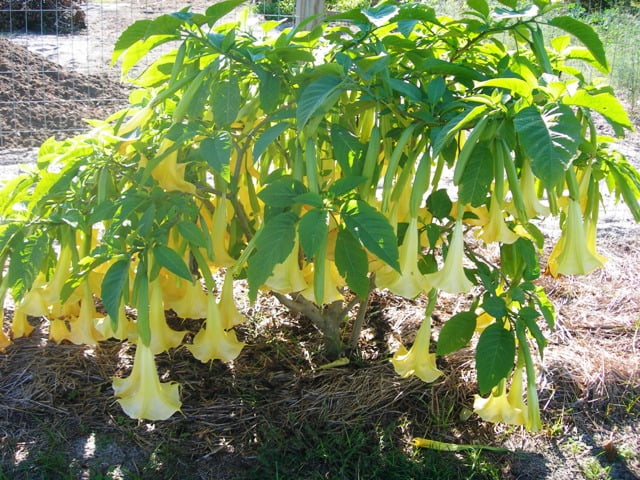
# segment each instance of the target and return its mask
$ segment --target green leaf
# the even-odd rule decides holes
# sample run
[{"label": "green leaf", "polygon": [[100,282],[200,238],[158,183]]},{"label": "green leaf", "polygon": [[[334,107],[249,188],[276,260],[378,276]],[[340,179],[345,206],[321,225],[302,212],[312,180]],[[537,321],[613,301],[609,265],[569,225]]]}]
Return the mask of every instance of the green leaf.
[{"label": "green leaf", "polygon": [[312,206],[317,208],[321,208],[325,205],[323,199],[318,193],[312,192],[306,192],[297,196],[295,199],[296,203],[300,203]]},{"label": "green leaf", "polygon": [[282,122],[265,130],[259,138],[255,142],[253,149],[253,161],[256,162],[272,142],[292,125],[286,122]]},{"label": "green leaf", "polygon": [[211,137],[203,139],[200,145],[200,152],[205,160],[213,170],[220,174],[225,181],[230,182],[230,161],[232,150],[232,140],[229,133],[223,131],[215,134]]},{"label": "green leaf", "polygon": [[514,366],[515,356],[515,338],[512,331],[504,328],[501,323],[495,323],[490,325],[484,330],[479,339],[476,351],[476,367],[479,391],[481,395],[485,395],[503,379],[505,379]]},{"label": "green leaf", "polygon": [[269,72],[261,71],[264,73],[259,76],[260,83],[259,92],[260,107],[264,112],[269,113],[275,109],[278,105],[282,86],[282,82],[278,76]]},{"label": "green leaf", "polygon": [[437,355],[445,355],[454,352],[467,345],[471,339],[475,330],[477,315],[473,312],[468,311],[461,312],[453,316],[445,323],[440,332],[437,344]]},{"label": "green leaf", "polygon": [[396,270],[400,272],[399,257],[396,237],[394,231],[387,218],[370,205],[363,201],[359,200],[351,200],[344,205],[341,211],[342,217],[347,227],[354,237],[360,241],[368,250]]},{"label": "green leaf", "polygon": [[530,84],[523,80],[518,78],[493,78],[477,84],[476,88],[491,87],[495,87],[505,89],[516,94],[529,102],[532,102],[533,96],[532,97],[533,88]]},{"label": "green leaf", "polygon": [[436,219],[443,219],[449,216],[453,205],[446,189],[440,189],[430,194],[426,201],[426,208]]},{"label": "green leaf", "polygon": [[123,294],[127,290],[127,286],[129,277],[130,258],[125,258],[117,261],[111,265],[105,275],[101,284],[101,297],[105,308],[112,321],[117,321]]},{"label": "green leaf", "polygon": [[613,127],[618,129],[621,127],[632,129],[633,126],[626,112],[623,107],[615,96],[609,93],[601,93],[592,95],[583,90],[578,90],[575,94],[570,97],[562,97],[563,104],[585,107],[601,114]]},{"label": "green leaf", "polygon": [[548,188],[561,181],[572,159],[576,155],[582,139],[580,124],[569,106],[559,105],[541,114],[535,106],[528,107],[520,111],[514,119],[514,125],[521,145],[525,153],[530,158],[533,172]]},{"label": "green leaf", "polygon": [[177,224],[177,227],[182,237],[195,246],[199,247],[206,248],[208,244],[208,239],[206,234],[197,225],[190,221],[184,220]]},{"label": "green leaf", "polygon": [[137,42],[144,39],[153,20],[145,19],[137,21],[130,25],[121,33],[116,42],[114,47],[114,51],[112,55],[111,64],[113,65],[122,54],[127,49]]},{"label": "green leaf", "polygon": [[413,84],[403,80],[392,78],[388,79],[389,85],[396,91],[402,95],[413,101],[420,102],[423,100],[423,95],[422,91],[418,87]]},{"label": "green leaf", "polygon": [[328,232],[327,217],[327,211],[323,209],[313,209],[304,214],[300,219],[298,226],[298,232],[300,244],[305,254],[309,259],[313,258],[320,247],[326,244]]},{"label": "green leaf", "polygon": [[470,204],[475,207],[477,207],[485,203],[493,177],[493,160],[489,149],[485,143],[478,143],[469,159],[460,179],[459,189],[458,193],[461,204]]},{"label": "green leaf", "polygon": [[207,22],[210,27],[219,20],[226,15],[230,13],[237,7],[241,5],[246,1],[244,0],[226,0],[228,1],[219,2],[207,8],[205,14],[207,18]]},{"label": "green leaf", "polygon": [[488,314],[497,319],[503,318],[508,314],[507,306],[505,300],[501,297],[486,294],[481,306]]},{"label": "green leaf", "polygon": [[430,58],[421,65],[421,71],[424,73],[442,75],[453,75],[459,81],[465,82],[480,81],[485,80],[485,76],[479,72],[471,68],[465,66],[434,58]]},{"label": "green leaf", "polygon": [[151,334],[149,320],[149,280],[148,280],[145,262],[140,262],[134,281],[134,285],[135,303],[137,311],[136,326],[137,333],[140,340],[144,345],[149,346],[151,338]]},{"label": "green leaf", "polygon": [[19,302],[32,287],[36,277],[49,251],[49,240],[47,236],[43,234],[36,234],[26,238],[19,232],[12,238],[13,248],[9,262],[8,277],[8,285],[12,290],[12,294],[15,300]]},{"label": "green leaf", "polygon": [[187,280],[192,283],[194,282],[191,272],[179,254],[165,245],[159,244],[152,248],[154,257],[158,264],[178,276]]},{"label": "green leaf", "polygon": [[214,113],[214,119],[217,125],[222,127],[226,127],[232,124],[237,117],[241,104],[241,98],[238,81],[234,76],[228,80],[219,82],[213,89],[212,98],[212,110]]},{"label": "green leaf", "polygon": [[335,158],[341,168],[346,174],[359,173],[354,167],[356,161],[362,153],[365,147],[354,134],[347,129],[337,124],[331,125],[331,137],[333,150]]},{"label": "green leaf", "polygon": [[249,298],[255,302],[258,288],[262,286],[271,275],[275,266],[284,261],[292,250],[295,238],[295,225],[299,218],[293,212],[284,212],[273,217],[266,223],[258,234],[255,246],[257,251],[248,259],[247,274],[249,286]]},{"label": "green leaf", "polygon": [[290,177],[282,177],[267,185],[264,189],[258,193],[258,197],[266,204],[272,207],[279,208],[286,208],[291,206],[297,202],[297,197],[302,194],[306,193],[307,189],[303,183]]},{"label": "green leaf", "polygon": [[346,176],[335,181],[329,188],[328,192],[333,195],[337,197],[341,196],[352,191],[357,187],[367,180],[365,177],[359,176]]},{"label": "green leaf", "polygon": [[[524,320],[526,326],[529,331],[536,341],[542,360],[544,350],[547,344],[547,340],[539,327],[536,322],[536,318],[541,315],[534,309],[530,307],[524,307],[523,310],[527,309],[526,310],[525,314],[521,311],[519,315],[522,320]],[[533,316],[535,312],[535,317]]]},{"label": "green leaf", "polygon": [[349,287],[356,295],[362,299],[367,298],[370,286],[368,275],[368,260],[366,252],[358,240],[346,229],[340,229],[336,238],[335,255],[335,263],[339,272],[345,279]]},{"label": "green leaf", "polygon": [[550,20],[549,24],[558,28],[576,37],[592,54],[596,60],[605,70],[609,71],[604,47],[598,35],[592,27],[569,16],[558,16]]},{"label": "green leaf", "polygon": [[338,86],[341,82],[340,78],[333,76],[323,76],[305,88],[300,95],[296,112],[297,126],[300,131],[305,126],[313,115],[320,111],[323,112],[328,111],[333,105],[338,98],[334,93]]}]

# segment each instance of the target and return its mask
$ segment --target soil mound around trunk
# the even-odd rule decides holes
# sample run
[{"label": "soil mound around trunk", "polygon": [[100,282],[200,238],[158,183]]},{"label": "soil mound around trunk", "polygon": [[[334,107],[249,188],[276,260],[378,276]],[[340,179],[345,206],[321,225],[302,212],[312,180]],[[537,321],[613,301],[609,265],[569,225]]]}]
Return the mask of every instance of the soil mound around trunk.
[{"label": "soil mound around trunk", "polygon": [[63,69],[60,65],[53,63],[6,38],[0,38],[0,130],[0,148],[36,146],[55,132],[63,130],[70,134],[86,128],[85,118],[102,118],[126,104],[127,90],[124,86],[105,76],[83,74]]}]

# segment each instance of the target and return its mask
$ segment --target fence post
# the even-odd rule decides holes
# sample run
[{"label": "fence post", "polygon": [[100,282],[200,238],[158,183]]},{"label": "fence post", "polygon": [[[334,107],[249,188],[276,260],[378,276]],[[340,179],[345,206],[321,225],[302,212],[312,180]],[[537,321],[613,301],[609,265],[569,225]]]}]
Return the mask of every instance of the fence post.
[{"label": "fence post", "polygon": [[[325,0],[296,0],[295,19],[296,25],[300,24],[305,19],[311,16],[319,14],[322,15],[325,13]],[[321,22],[321,18],[319,17],[308,24],[304,27],[309,30],[315,27]]]}]

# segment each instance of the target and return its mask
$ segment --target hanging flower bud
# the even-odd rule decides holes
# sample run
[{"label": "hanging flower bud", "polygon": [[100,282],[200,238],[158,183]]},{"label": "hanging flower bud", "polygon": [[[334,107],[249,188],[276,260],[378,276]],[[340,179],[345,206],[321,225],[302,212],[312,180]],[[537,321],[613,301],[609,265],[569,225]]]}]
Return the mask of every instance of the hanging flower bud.
[{"label": "hanging flower bud", "polygon": [[219,309],[223,319],[223,326],[225,330],[229,329],[237,325],[244,323],[246,319],[238,310],[235,303],[233,293],[233,275],[229,269],[225,274],[220,298]]},{"label": "hanging flower bud", "polygon": [[192,345],[187,345],[193,356],[202,362],[206,362],[217,359],[226,362],[233,360],[237,357],[244,346],[244,343],[238,341],[233,330],[226,331],[224,327],[225,323],[223,319],[217,302],[213,294],[209,294],[208,305],[208,312],[205,324],[201,330],[195,335]]},{"label": "hanging flower bud", "polygon": [[173,383],[160,383],[152,349],[139,342],[136,348],[133,368],[129,377],[124,379],[113,378],[113,388],[116,396],[120,397],[118,401],[126,414],[131,418],[153,420],[165,420],[181,409],[181,402],[179,396],[179,384]]},{"label": "hanging flower bud", "polygon": [[227,198],[223,196],[217,200],[215,210],[213,214],[211,234],[213,254],[214,256],[213,264],[219,267],[230,267],[235,264],[235,260],[229,254],[227,248],[229,235],[227,231]]},{"label": "hanging flower bud", "polygon": [[414,343],[408,352],[402,344],[391,360],[396,372],[404,378],[415,375],[425,382],[430,383],[434,381],[443,374],[437,367],[435,360],[436,357],[434,353],[430,353],[431,320],[428,315],[423,321],[417,333]]},{"label": "hanging flower bud", "polygon": [[519,238],[514,232],[509,229],[504,220],[501,202],[494,197],[491,198],[489,212],[489,221],[476,236],[481,239],[487,244],[495,242],[500,242],[506,244],[514,243]]},{"label": "hanging flower bud", "polygon": [[601,257],[589,250],[589,247],[578,200],[569,199],[567,215],[560,238],[552,251],[548,260],[548,270],[555,278],[558,274],[569,275],[584,275],[604,265]]},{"label": "hanging flower bud", "polygon": [[52,304],[59,302],[61,293],[64,285],[71,273],[72,249],[71,245],[62,245],[54,273],[53,274],[46,286],[44,286],[42,296],[47,303]]},{"label": "hanging flower bud", "polygon": [[421,293],[426,293],[431,289],[431,285],[425,275],[421,273],[418,267],[419,254],[417,217],[412,217],[407,228],[403,242],[399,249],[399,261],[402,273],[399,273],[388,265],[384,265],[376,271],[376,285],[380,288],[386,288],[395,294],[408,298],[415,298]]},{"label": "hanging flower bud", "polygon": [[528,408],[524,401],[522,382],[523,380],[523,369],[517,366],[512,377],[511,385],[507,397],[509,403],[516,411],[521,410],[525,426],[528,425]]},{"label": "hanging flower bud", "polygon": [[454,228],[446,259],[443,268],[437,272],[425,275],[425,279],[435,288],[451,294],[462,293],[466,293],[472,288],[473,284],[466,276],[464,272],[462,261],[464,257],[464,243],[461,220],[457,220]]},{"label": "hanging flower bud", "polygon": [[157,278],[149,283],[149,325],[151,336],[149,347],[154,355],[176,347],[181,344],[186,331],[177,331],[170,328],[166,321],[165,311],[161,285],[159,279]]},{"label": "hanging flower bud", "polygon": [[522,191],[525,210],[528,218],[544,217],[549,215],[550,211],[548,207],[540,203],[536,193],[535,177],[531,168],[529,159],[525,159],[521,170],[521,174],[519,182],[521,191]]}]

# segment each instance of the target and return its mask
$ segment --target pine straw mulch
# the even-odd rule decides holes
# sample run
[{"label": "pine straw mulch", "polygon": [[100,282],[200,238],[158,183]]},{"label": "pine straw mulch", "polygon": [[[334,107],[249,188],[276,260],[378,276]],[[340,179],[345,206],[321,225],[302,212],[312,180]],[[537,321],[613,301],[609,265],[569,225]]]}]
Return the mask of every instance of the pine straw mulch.
[{"label": "pine straw mulch", "polygon": [[[241,305],[250,322],[239,328],[239,337],[249,344],[233,364],[200,364],[183,347],[157,357],[162,379],[182,382],[183,412],[164,422],[139,422],[126,418],[112,396],[111,377],[130,372],[133,347],[109,341],[97,347],[49,344],[43,323],[30,338],[18,339],[0,359],[0,472],[41,456],[61,455],[75,473],[118,465],[145,478],[182,474],[182,478],[239,478],[256,467],[258,453],[273,432],[285,437],[305,431],[337,433],[354,428],[394,431],[394,442],[406,448],[414,435],[452,442],[504,445],[520,453],[495,456],[506,478],[581,478],[588,455],[601,461],[603,447],[640,452],[640,369],[640,254],[636,248],[640,235],[629,238],[611,237],[601,242],[600,252],[611,258],[605,269],[582,278],[542,279],[557,309],[558,319],[541,367],[540,393],[545,429],[537,434],[478,421],[475,415],[463,422],[475,394],[472,353],[468,349],[438,360],[446,376],[431,386],[414,379],[403,380],[396,375],[388,359],[400,339],[407,345],[412,342],[424,308],[423,300],[407,301],[376,293],[371,303],[357,359],[345,367],[322,369],[324,362],[318,337],[308,320],[290,315],[271,298],[264,296],[255,306]],[[640,459],[637,455],[609,465],[612,478],[636,478],[640,473]],[[456,310],[465,307],[454,297],[444,297],[434,317],[436,329]],[[591,449],[569,455],[566,450],[569,440],[578,438]],[[172,325],[194,329],[197,322],[171,319]],[[161,452],[170,452],[171,464],[151,461]],[[107,438],[86,452],[92,437]]]}]

